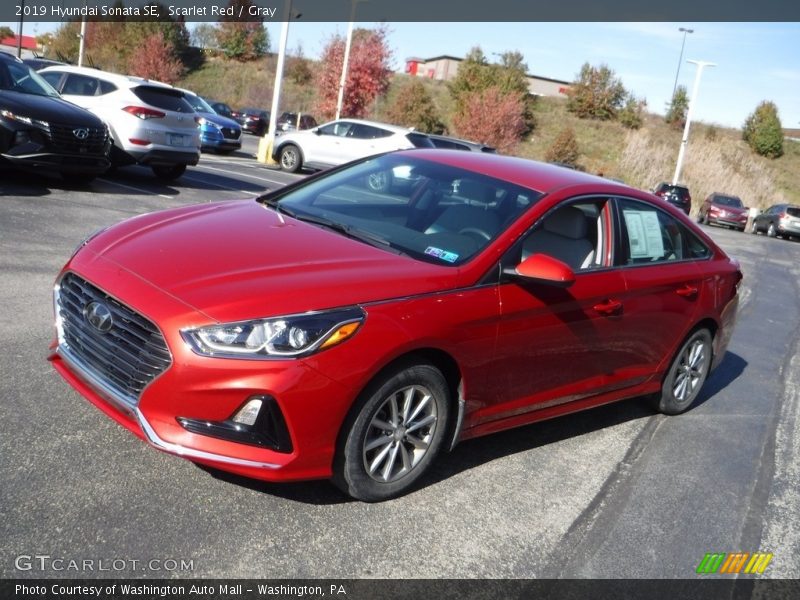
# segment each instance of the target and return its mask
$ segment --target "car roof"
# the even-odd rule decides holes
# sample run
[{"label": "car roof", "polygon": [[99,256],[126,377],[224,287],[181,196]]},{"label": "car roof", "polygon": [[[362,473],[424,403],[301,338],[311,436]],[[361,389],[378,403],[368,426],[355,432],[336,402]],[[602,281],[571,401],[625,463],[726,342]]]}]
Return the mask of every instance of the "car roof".
[{"label": "car roof", "polygon": [[[391,131],[395,133],[407,133],[414,130],[412,129],[386,123],[374,121],[352,118],[340,118],[342,119],[327,122],[319,126],[323,127],[332,123],[341,122],[348,122],[372,126]],[[427,135],[426,133],[421,135]]]},{"label": "car roof", "polygon": [[20,59],[13,55],[4,51],[0,50],[0,59],[2,59],[8,62],[15,62],[19,63],[23,62]]},{"label": "car roof", "polygon": [[491,177],[500,179],[544,193],[549,193],[564,187],[591,184],[600,192],[614,193],[618,189],[620,194],[626,189],[628,194],[632,188],[626,185],[612,182],[602,177],[542,162],[511,156],[488,153],[466,152],[459,150],[433,149],[413,149],[396,152],[397,155],[407,155],[421,158],[428,161],[473,171]]},{"label": "car roof", "polygon": [[88,67],[81,67],[69,65],[48,67],[40,71],[41,73],[54,72],[59,72],[74,73],[93,77],[97,77],[124,87],[133,87],[143,84],[151,85],[161,87],[171,88],[173,87],[165,83],[134,76],[124,75],[100,70]]}]

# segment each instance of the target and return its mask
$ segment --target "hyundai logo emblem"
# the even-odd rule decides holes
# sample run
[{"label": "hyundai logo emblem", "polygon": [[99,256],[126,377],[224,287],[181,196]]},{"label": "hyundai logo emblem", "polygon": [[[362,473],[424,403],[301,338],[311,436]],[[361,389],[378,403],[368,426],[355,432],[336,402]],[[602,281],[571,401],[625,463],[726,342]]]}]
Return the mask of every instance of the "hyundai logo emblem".
[{"label": "hyundai logo emblem", "polygon": [[111,328],[113,324],[113,320],[112,315],[109,309],[106,305],[99,302],[90,302],[84,307],[83,312],[84,317],[89,324],[101,333],[107,333]]},{"label": "hyundai logo emblem", "polygon": [[84,140],[88,138],[89,136],[89,130],[85,128],[77,128],[72,130],[72,132],[75,137],[80,140]]}]

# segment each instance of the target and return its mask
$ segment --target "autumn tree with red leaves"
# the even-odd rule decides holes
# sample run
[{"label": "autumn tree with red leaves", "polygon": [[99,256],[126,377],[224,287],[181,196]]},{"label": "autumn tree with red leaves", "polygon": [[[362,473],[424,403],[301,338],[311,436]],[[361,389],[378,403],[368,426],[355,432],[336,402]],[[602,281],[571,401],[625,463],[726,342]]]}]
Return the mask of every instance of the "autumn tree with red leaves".
[{"label": "autumn tree with red leaves", "polygon": [[[377,97],[385,92],[389,85],[391,52],[387,43],[387,30],[384,26],[373,30],[363,29],[356,29],[353,33],[341,113],[342,117],[364,117]],[[345,39],[341,36],[334,36],[328,43],[323,51],[316,79],[316,85],[318,92],[318,102],[317,111],[327,120],[335,115],[345,47]]]},{"label": "autumn tree with red leaves", "polygon": [[173,45],[166,40],[162,32],[157,31],[144,40],[144,51],[135,54],[130,58],[129,70],[132,75],[173,84],[182,76],[184,68],[177,56]]},{"label": "autumn tree with red leaves", "polygon": [[492,86],[482,90],[466,93],[462,96],[462,105],[453,118],[453,126],[458,136],[493,146],[501,153],[511,153],[527,129],[524,114],[525,108],[523,99],[518,95],[508,94],[500,86]]}]

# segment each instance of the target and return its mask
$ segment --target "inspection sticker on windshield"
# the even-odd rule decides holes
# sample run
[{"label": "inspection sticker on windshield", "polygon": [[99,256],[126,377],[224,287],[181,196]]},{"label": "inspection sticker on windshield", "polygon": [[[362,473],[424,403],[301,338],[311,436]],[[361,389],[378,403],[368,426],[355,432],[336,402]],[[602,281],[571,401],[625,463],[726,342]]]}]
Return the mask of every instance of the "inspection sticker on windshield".
[{"label": "inspection sticker on windshield", "polygon": [[424,252],[426,254],[438,258],[447,262],[454,263],[458,259],[459,255],[455,253],[447,251],[434,247],[427,247]]}]

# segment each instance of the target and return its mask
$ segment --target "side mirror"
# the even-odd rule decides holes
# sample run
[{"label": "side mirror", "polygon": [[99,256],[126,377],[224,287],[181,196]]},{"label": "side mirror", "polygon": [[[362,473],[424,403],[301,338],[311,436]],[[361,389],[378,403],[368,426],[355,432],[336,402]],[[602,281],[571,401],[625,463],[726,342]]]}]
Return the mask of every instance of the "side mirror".
[{"label": "side mirror", "polygon": [[310,131],[316,135],[321,135],[320,129],[319,128],[315,128]]},{"label": "side mirror", "polygon": [[545,254],[533,254],[514,267],[504,269],[505,274],[526,280],[534,281],[558,287],[570,287],[575,281],[575,275],[572,269],[565,263]]}]

